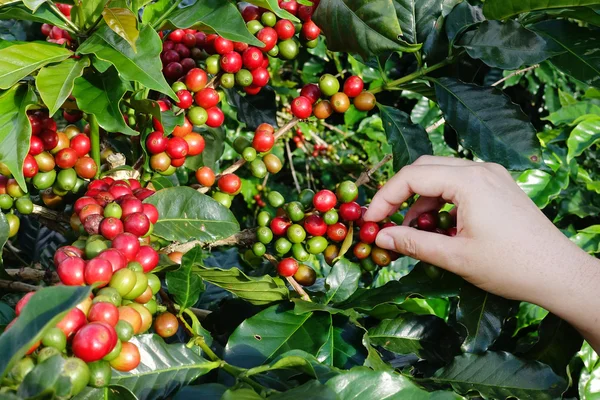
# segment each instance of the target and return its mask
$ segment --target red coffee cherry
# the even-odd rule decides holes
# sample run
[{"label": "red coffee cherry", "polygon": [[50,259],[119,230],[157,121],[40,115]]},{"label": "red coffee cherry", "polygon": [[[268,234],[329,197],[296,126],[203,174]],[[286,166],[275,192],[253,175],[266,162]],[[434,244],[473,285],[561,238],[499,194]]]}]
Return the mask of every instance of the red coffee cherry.
[{"label": "red coffee cherry", "polygon": [[219,189],[223,192],[229,194],[233,195],[238,193],[241,188],[241,180],[237,175],[233,174],[225,174],[219,179],[218,184]]},{"label": "red coffee cherry", "polygon": [[299,267],[298,263],[295,259],[291,258],[287,258],[280,261],[277,267],[277,271],[279,275],[286,277],[290,277],[294,275],[297,271]]},{"label": "red coffee cherry", "polygon": [[343,87],[343,91],[348,97],[352,98],[357,96],[362,93],[364,85],[363,81],[360,77],[356,76],[350,76],[345,82]]},{"label": "red coffee cherry", "polygon": [[326,212],[334,208],[337,202],[337,198],[335,194],[329,190],[325,189],[316,193],[313,199],[313,204],[316,209],[321,212]]},{"label": "red coffee cherry", "polygon": [[292,101],[291,106],[291,110],[293,115],[300,119],[304,119],[309,118],[312,114],[312,106],[311,102],[308,98],[303,96],[299,96]]},{"label": "red coffee cherry", "polygon": [[360,229],[359,236],[361,241],[368,244],[374,243],[379,231],[379,227],[377,223],[373,222],[365,222]]}]

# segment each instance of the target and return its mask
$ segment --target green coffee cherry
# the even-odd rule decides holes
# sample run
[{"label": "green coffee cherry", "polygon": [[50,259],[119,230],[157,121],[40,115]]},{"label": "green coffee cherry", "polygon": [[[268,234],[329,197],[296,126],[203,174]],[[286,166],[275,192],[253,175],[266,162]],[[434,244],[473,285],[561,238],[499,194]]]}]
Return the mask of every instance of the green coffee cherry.
[{"label": "green coffee cherry", "polygon": [[281,207],[285,202],[284,196],[280,193],[276,191],[271,191],[267,196],[268,203],[273,207],[276,208]]},{"label": "green coffee cherry", "polygon": [[284,255],[288,253],[291,250],[292,244],[288,239],[282,237],[278,239],[277,239],[275,243],[275,251],[280,255]]},{"label": "green coffee cherry", "polygon": [[272,219],[272,216],[266,211],[262,211],[258,214],[257,218],[257,222],[258,226],[263,227],[268,227]]}]

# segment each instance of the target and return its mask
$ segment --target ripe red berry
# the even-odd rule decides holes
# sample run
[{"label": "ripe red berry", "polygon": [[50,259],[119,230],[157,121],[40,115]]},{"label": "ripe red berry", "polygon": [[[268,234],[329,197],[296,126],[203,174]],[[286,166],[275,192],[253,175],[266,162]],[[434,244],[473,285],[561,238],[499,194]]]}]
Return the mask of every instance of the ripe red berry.
[{"label": "ripe red berry", "polygon": [[311,19],[312,16],[316,7],[316,3],[313,3],[313,6],[299,5],[298,8],[297,12],[297,16],[301,21],[305,22]]},{"label": "ripe red berry", "polygon": [[322,217],[314,214],[307,217],[304,222],[304,227],[307,233],[313,236],[322,236],[326,234],[327,230],[327,226],[325,222]]},{"label": "ripe red berry", "polygon": [[350,98],[356,97],[363,91],[364,85],[363,81],[360,77],[356,76],[350,76],[345,82],[343,88],[343,92]]},{"label": "ripe red berry", "polygon": [[189,70],[185,78],[185,82],[186,86],[190,91],[195,92],[199,91],[205,87],[208,81],[208,77],[205,71],[199,68],[194,68]]},{"label": "ripe red berry", "polygon": [[436,213],[431,212],[427,212],[420,215],[417,219],[417,225],[418,229],[428,231],[434,231],[437,227],[437,217]]},{"label": "ripe red berry", "polygon": [[321,92],[317,84],[306,84],[302,89],[300,93],[300,95],[305,97],[309,99],[311,103],[311,105],[318,101],[321,96]]},{"label": "ripe red berry", "polygon": [[251,71],[252,77],[253,79],[251,87],[253,87],[258,88],[257,92],[263,87],[267,85],[270,79],[270,77],[269,73],[267,69],[262,67],[260,67]]},{"label": "ripe red berry", "polygon": [[250,46],[243,52],[242,57],[243,65],[246,69],[251,70],[261,67],[263,62],[264,58],[262,51],[256,47]]},{"label": "ripe red berry", "polygon": [[340,242],[340,241],[344,240],[348,232],[347,228],[346,227],[343,223],[339,222],[336,223],[328,226],[327,229],[327,236],[332,240],[336,242]]},{"label": "ripe red berry", "polygon": [[289,39],[293,37],[295,33],[295,28],[293,23],[289,20],[285,19],[281,19],[275,24],[274,28],[280,40],[285,40]]},{"label": "ripe red berry", "polygon": [[221,191],[228,194],[234,194],[238,193],[241,188],[242,183],[240,179],[237,175],[229,173],[231,174],[226,174],[221,177],[218,182],[218,186]]},{"label": "ripe red berry", "polygon": [[168,140],[166,152],[168,156],[172,159],[176,159],[184,157],[188,154],[189,150],[189,146],[183,138],[179,137],[172,137]]},{"label": "ripe red berry", "polygon": [[99,302],[92,305],[88,313],[87,317],[89,322],[104,322],[112,326],[114,326],[118,323],[119,319],[119,313],[117,308],[114,304],[107,302]]},{"label": "ripe red berry", "polygon": [[204,88],[196,93],[194,97],[195,103],[202,108],[207,109],[218,105],[220,101],[220,98],[218,93],[215,89],[211,88]]},{"label": "ripe red berry", "polygon": [[109,240],[113,240],[116,236],[124,232],[123,224],[121,220],[113,217],[108,217],[110,218],[105,218],[100,222],[99,231],[102,236]]},{"label": "ripe red berry", "polygon": [[56,165],[60,168],[64,169],[73,168],[78,160],[78,156],[77,151],[72,148],[64,148],[55,155],[55,159]]},{"label": "ripe red berry", "polygon": [[269,27],[265,27],[260,30],[256,35],[257,39],[258,39],[264,43],[264,47],[260,48],[263,52],[267,52],[271,50],[277,44],[278,36],[277,32],[273,28]]},{"label": "ripe red berry", "polygon": [[179,43],[175,45],[174,49],[179,55],[182,60],[189,57],[190,55],[190,51],[183,43]]},{"label": "ripe red berry", "polygon": [[157,154],[166,151],[168,140],[168,138],[164,136],[163,132],[156,131],[149,134],[146,140],[146,148],[150,154]]},{"label": "ripe red berry", "polygon": [[31,154],[27,154],[24,159],[23,164],[23,174],[25,178],[32,178],[38,173],[39,169],[38,165],[35,159]]},{"label": "ripe red berry", "polygon": [[318,37],[320,33],[320,28],[311,20],[307,20],[302,26],[302,35],[305,39],[309,41],[318,38]]},{"label": "ripe red berry", "polygon": [[123,222],[125,232],[128,232],[136,236],[141,237],[147,234],[150,227],[150,222],[148,218],[145,214],[139,212],[128,215]]},{"label": "ripe red berry", "polygon": [[311,102],[308,98],[303,96],[299,96],[292,101],[291,106],[291,110],[293,115],[300,119],[304,119],[309,118],[312,114],[312,106]]},{"label": "ripe red berry", "polygon": [[182,43],[187,47],[191,49],[191,48],[195,47],[196,43],[197,40],[195,35],[192,33],[186,33],[182,39]]},{"label": "ripe red berry", "polygon": [[253,96],[258,94],[260,92],[262,88],[261,86],[257,86],[253,84],[250,84],[252,85],[243,88],[245,92],[249,95]]},{"label": "ripe red berry", "polygon": [[207,112],[207,118],[206,125],[210,127],[215,128],[219,127],[223,124],[225,116],[224,115],[222,111],[219,107],[215,106],[210,108],[206,110]]},{"label": "ripe red berry", "polygon": [[128,261],[133,261],[140,247],[140,244],[137,237],[130,233],[122,233],[115,238],[112,242],[112,247],[117,249],[121,251]]},{"label": "ripe red berry", "polygon": [[329,190],[325,189],[316,193],[313,199],[313,204],[316,209],[321,212],[326,212],[334,208],[337,202],[337,198],[335,194]]},{"label": "ripe red berry", "polygon": [[70,147],[76,151],[78,157],[82,157],[89,153],[91,149],[91,142],[89,137],[85,134],[81,133],[73,137],[70,142]]},{"label": "ripe red berry", "polygon": [[225,54],[221,57],[220,61],[220,65],[223,70],[228,73],[235,73],[239,71],[242,67],[242,59],[239,53],[232,51]]},{"label": "ripe red berry", "polygon": [[282,236],[286,234],[288,229],[292,224],[290,221],[282,217],[274,217],[270,224],[270,228],[274,235],[278,236]]},{"label": "ripe red berry", "polygon": [[178,79],[179,78],[183,75],[184,71],[182,65],[178,62],[170,62],[163,70],[164,75],[168,78],[174,80]]},{"label": "ripe red berry", "polygon": [[203,166],[196,171],[195,175],[198,182],[202,185],[206,187],[211,187],[215,182],[215,175],[213,171],[210,167],[204,166]]},{"label": "ripe red berry", "polygon": [[279,0],[279,7],[289,12],[294,15],[296,15],[298,10],[298,4],[296,0]]},{"label": "ripe red berry", "polygon": [[178,43],[182,41],[184,36],[185,36],[185,33],[183,29],[175,29],[169,33],[168,38],[170,40],[173,42]]},{"label": "ripe red berry", "polygon": [[158,265],[159,259],[159,254],[152,247],[148,246],[141,246],[136,256],[135,261],[139,262],[142,265],[144,273],[147,273],[151,271]]},{"label": "ripe red berry", "polygon": [[213,45],[216,52],[219,54],[223,55],[228,53],[234,51],[234,47],[233,42],[229,40],[219,36],[219,37],[215,38]]},{"label": "ripe red berry", "polygon": [[252,147],[258,152],[266,152],[270,151],[273,147],[275,142],[274,134],[272,132],[264,130],[257,130],[254,136],[252,143]]},{"label": "ripe red berry", "polygon": [[158,221],[159,217],[159,214],[157,209],[154,205],[150,204],[143,204],[143,208],[142,212],[146,215],[152,224],[154,224]]},{"label": "ripe red berry", "polygon": [[54,149],[58,144],[58,136],[56,132],[51,130],[45,129],[39,136],[42,141],[44,145],[44,150],[49,150],[47,151]]},{"label": "ripe red berry", "polygon": [[348,221],[355,221],[359,219],[362,215],[361,206],[355,202],[343,203],[339,208],[339,214],[342,219]]},{"label": "ripe red berry", "polygon": [[447,230],[447,235],[453,237],[457,235],[457,229],[456,227],[452,227]]},{"label": "ripe red berry", "polygon": [[66,259],[65,259],[58,265],[57,269],[57,273],[62,283],[69,286],[80,286],[85,284],[84,276],[85,262],[82,258],[76,257],[71,257]]},{"label": "ripe red berry", "polygon": [[28,302],[32,296],[37,292],[33,291],[28,293],[20,299],[17,303],[15,307],[15,312],[16,316],[19,316],[22,310]]},{"label": "ripe red berry", "polygon": [[259,19],[261,15],[262,14],[258,6],[251,5],[247,4],[242,11],[242,16],[245,22],[246,22]]},{"label": "ripe red berry", "polygon": [[290,277],[294,275],[297,271],[299,267],[298,263],[295,259],[291,258],[287,258],[280,261],[277,267],[277,271],[279,275],[286,277]]},{"label": "ripe red berry", "polygon": [[359,236],[361,241],[368,244],[374,243],[379,231],[379,227],[377,223],[373,222],[365,222],[360,229]]},{"label": "ripe red berry", "polygon": [[87,363],[100,360],[108,354],[115,346],[118,340],[117,335],[113,327],[103,322],[92,322],[79,329],[75,335],[72,342],[72,350],[74,355]]},{"label": "ripe red berry", "polygon": [[44,145],[42,140],[37,136],[31,136],[29,154],[33,155],[31,156],[36,156],[44,151]]},{"label": "ripe red berry", "polygon": [[186,90],[179,90],[176,94],[179,100],[176,104],[179,107],[185,109],[189,108],[192,104],[193,102],[193,98],[190,92]]},{"label": "ripe red berry", "polygon": [[101,252],[96,258],[104,259],[110,262],[112,266],[113,273],[117,271],[126,267],[128,262],[127,258],[124,255],[121,251],[115,248],[110,248]]}]

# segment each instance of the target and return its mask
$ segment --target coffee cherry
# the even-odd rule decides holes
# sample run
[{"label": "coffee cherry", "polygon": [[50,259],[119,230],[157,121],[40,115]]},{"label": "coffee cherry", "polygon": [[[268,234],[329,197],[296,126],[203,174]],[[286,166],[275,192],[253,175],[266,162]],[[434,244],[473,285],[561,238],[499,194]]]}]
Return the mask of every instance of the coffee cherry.
[{"label": "coffee cherry", "polygon": [[260,22],[255,20],[250,20],[252,21],[248,21],[246,25],[248,30],[251,34],[256,35],[260,30],[264,28],[264,27]]},{"label": "coffee cherry", "polygon": [[291,224],[291,222],[286,219],[282,217],[276,217],[271,221],[270,226],[271,231],[277,236],[282,236],[286,234],[287,230]]},{"label": "coffee cherry", "polygon": [[279,7],[285,10],[294,15],[298,14],[297,13],[298,8],[298,4],[296,0],[279,0]]},{"label": "coffee cherry", "polygon": [[300,119],[304,119],[309,118],[312,114],[312,108],[311,101],[307,98],[303,96],[300,96],[292,100],[291,106],[291,110],[293,115]]},{"label": "coffee cherry", "polygon": [[273,231],[264,225],[263,227],[260,227],[257,231],[257,237],[260,243],[267,244],[269,244],[273,239]]},{"label": "coffee cherry", "polygon": [[288,238],[293,244],[297,244],[301,243],[305,240],[306,236],[306,232],[302,226],[298,224],[292,224],[288,229],[286,233]]},{"label": "coffee cherry", "polygon": [[306,245],[307,249],[308,252],[312,254],[319,254],[323,252],[326,248],[328,245],[328,240],[321,236],[315,236],[317,237],[313,237],[307,241]]},{"label": "coffee cherry", "polygon": [[205,109],[210,108],[219,104],[220,100],[218,92],[214,89],[210,88],[205,88],[195,93],[194,100],[197,105]]},{"label": "coffee cherry", "polygon": [[187,113],[187,117],[192,124],[196,126],[201,126],[203,125],[207,122],[208,118],[208,114],[206,110],[204,108],[195,106],[189,109]]},{"label": "coffee cherry", "polygon": [[286,277],[291,277],[298,271],[299,267],[298,263],[295,259],[291,258],[287,258],[280,261],[277,267],[277,271],[279,275]]},{"label": "coffee cherry", "polygon": [[374,247],[371,253],[371,258],[375,264],[379,266],[384,267],[390,264],[392,260],[391,257],[390,253],[388,250],[379,248],[380,247]]},{"label": "coffee cherry", "polygon": [[[253,176],[254,176],[260,179],[264,178],[267,174],[268,172],[265,163],[260,159],[254,159],[250,164],[250,170]],[[255,149],[249,148],[253,151]]]},{"label": "coffee cherry", "polygon": [[307,20],[302,26],[302,35],[305,39],[309,41],[312,40],[317,39],[320,33],[320,28],[311,20]]},{"label": "coffee cherry", "polygon": [[256,86],[260,91],[260,88],[265,86],[269,83],[270,77],[269,73],[267,69],[263,67],[259,67],[251,71],[252,79],[252,86]]},{"label": "coffee cherry", "polygon": [[215,51],[219,54],[223,55],[234,51],[234,49],[233,42],[220,36],[215,39],[213,44],[214,46]]},{"label": "coffee cherry", "polygon": [[109,240],[113,240],[116,236],[124,232],[123,223],[118,218],[108,217],[110,218],[105,218],[100,222],[99,229],[100,234]]},{"label": "coffee cherry", "polygon": [[417,219],[417,225],[418,229],[428,231],[434,231],[437,227],[437,216],[435,213],[431,212],[427,212],[420,215]]},{"label": "coffee cherry", "polygon": [[353,250],[353,254],[360,260],[367,258],[371,253],[372,249],[370,245],[365,243],[359,242],[354,246]]},{"label": "coffee cherry", "polygon": [[361,208],[359,204],[355,202],[346,203],[342,204],[339,208],[339,214],[342,219],[346,221],[356,221],[361,217],[362,213]]},{"label": "coffee cherry", "polygon": [[365,222],[360,229],[359,236],[361,241],[368,244],[374,243],[379,231],[379,227],[377,223],[373,222]]},{"label": "coffee cherry", "polygon": [[362,92],[364,85],[363,81],[360,77],[356,76],[350,76],[345,82],[343,87],[343,91],[348,97],[353,98],[358,96]]},{"label": "coffee cherry", "polygon": [[454,222],[453,218],[450,213],[446,211],[442,211],[437,214],[437,226],[442,229],[447,230],[451,228],[453,226]]},{"label": "coffee cherry", "polygon": [[281,19],[275,24],[274,28],[280,40],[285,40],[289,39],[293,37],[295,33],[295,28],[293,23],[289,20],[285,19]]},{"label": "coffee cherry", "polygon": [[456,227],[452,227],[447,230],[448,237],[449,236],[453,237],[457,235],[457,229]]},{"label": "coffee cherry", "polygon": [[269,27],[265,27],[260,30],[256,35],[257,39],[263,42],[265,46],[260,49],[264,52],[268,52],[274,48],[276,44],[278,39],[278,35],[275,29]]},{"label": "coffee cherry", "polygon": [[334,208],[337,202],[337,199],[334,193],[329,190],[324,189],[315,194],[313,200],[313,204],[316,209],[321,212],[326,212]]},{"label": "coffee cherry", "polygon": [[286,254],[291,250],[292,244],[287,238],[281,237],[275,241],[274,247],[276,252],[281,256]]},{"label": "coffee cherry", "polygon": [[327,226],[325,222],[322,217],[314,214],[307,217],[304,222],[304,227],[306,231],[309,234],[313,236],[322,236],[326,234],[327,230]]},{"label": "coffee cherry", "polygon": [[242,59],[238,52],[231,51],[221,57],[220,62],[220,66],[225,72],[230,73],[236,73],[241,69],[242,65]]},{"label": "coffee cherry", "polygon": [[205,71],[199,68],[194,68],[189,70],[185,78],[185,83],[188,89],[193,92],[197,92],[205,87],[208,81],[208,77]]},{"label": "coffee cherry", "polygon": [[348,232],[347,228],[343,223],[339,222],[334,224],[327,227],[327,236],[332,240],[336,242],[340,242],[346,238]]},{"label": "coffee cherry", "polygon": [[242,60],[243,66],[249,70],[253,70],[261,67],[263,62],[264,58],[262,51],[256,47],[249,47],[242,53]]},{"label": "coffee cherry", "polygon": [[282,169],[283,165],[280,159],[274,154],[270,153],[263,156],[263,161],[265,164],[268,172],[272,174],[276,174],[277,173]]},{"label": "coffee cherry", "polygon": [[339,91],[340,86],[339,82],[337,78],[330,74],[325,74],[320,77],[319,83],[319,87],[324,96],[328,96],[328,97],[332,96]]},{"label": "coffee cherry", "polygon": [[207,187],[211,187],[215,182],[215,175],[213,171],[210,167],[205,166],[198,169],[195,174],[197,181],[203,186]]},{"label": "coffee cherry", "polygon": [[164,75],[168,78],[174,80],[179,78],[183,75],[184,71],[182,65],[178,62],[170,62],[163,70]]},{"label": "coffee cherry", "polygon": [[239,86],[246,87],[250,86],[253,82],[253,76],[251,72],[245,69],[240,69],[235,75],[235,81]]},{"label": "coffee cherry", "polygon": [[301,243],[297,243],[292,245],[292,251],[293,257],[297,260],[302,262],[307,261],[310,259],[311,254],[307,252],[303,245]]},{"label": "coffee cherry", "polygon": [[337,92],[331,97],[330,102],[335,112],[341,113],[345,113],[348,109],[350,106],[350,101],[347,95],[343,92]]},{"label": "coffee cherry", "polygon": [[215,106],[216,107],[212,107],[207,110],[206,109],[208,116],[206,123],[207,126],[214,128],[220,127],[223,124],[224,120],[224,115],[221,109]]},{"label": "coffee cherry", "polygon": [[376,101],[375,97],[372,93],[368,92],[363,92],[354,99],[353,103],[357,110],[362,111],[369,111],[373,109],[376,105]]},{"label": "coffee cherry", "polygon": [[285,211],[288,216],[293,222],[297,222],[303,220],[305,215],[304,210],[304,208],[301,203],[297,201],[292,201],[294,202],[290,202],[285,208]]},{"label": "coffee cherry", "polygon": [[252,143],[252,147],[258,152],[267,152],[271,150],[275,142],[275,139],[273,133],[268,131],[262,130],[257,130],[254,136]]},{"label": "coffee cherry", "polygon": [[300,264],[298,269],[294,275],[294,279],[303,286],[311,286],[315,283],[316,279],[316,272],[310,267],[306,265]]},{"label": "coffee cherry", "polygon": [[308,84],[304,86],[300,92],[300,95],[305,97],[309,99],[311,101],[311,105],[318,101],[321,95],[321,92],[317,84]]},{"label": "coffee cherry", "polygon": [[188,146],[188,156],[195,156],[200,154],[204,151],[205,145],[205,141],[202,135],[196,132],[192,132],[182,138],[187,142]]},{"label": "coffee cherry", "polygon": [[350,181],[344,181],[338,185],[336,191],[336,195],[339,201],[343,203],[347,203],[355,201],[358,196],[358,188],[354,182]]},{"label": "coffee cherry", "polygon": [[282,58],[287,60],[291,60],[295,59],[298,55],[300,50],[298,43],[293,39],[289,39],[279,43],[278,45],[280,53],[279,54]]}]

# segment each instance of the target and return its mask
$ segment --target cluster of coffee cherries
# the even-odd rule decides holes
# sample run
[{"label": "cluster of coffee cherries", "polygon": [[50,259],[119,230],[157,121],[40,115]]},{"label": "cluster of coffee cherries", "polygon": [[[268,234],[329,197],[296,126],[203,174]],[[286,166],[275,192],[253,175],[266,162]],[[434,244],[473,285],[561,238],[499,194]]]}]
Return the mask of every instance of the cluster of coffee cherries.
[{"label": "cluster of coffee cherries", "polygon": [[[55,43],[61,45],[66,44],[67,48],[70,46],[73,39],[67,31],[59,27],[44,23],[41,28],[41,33],[45,36],[47,41],[51,43]],[[60,3],[55,3],[60,12],[67,18],[71,20],[71,10],[73,6],[68,4]]]},{"label": "cluster of coffee cherries", "polygon": [[282,168],[282,161],[274,154],[271,151],[275,143],[275,132],[272,125],[264,123],[257,127],[251,142],[244,137],[240,136],[234,140],[233,147],[242,157],[246,161],[253,176],[260,178],[264,178],[268,173],[275,174],[279,172]]},{"label": "cluster of coffee cherries", "polygon": [[142,187],[139,181],[134,179],[122,180],[115,180],[109,176],[102,179],[91,181],[84,196],[75,201],[71,218],[71,225],[75,232],[86,233],[90,235],[101,235],[107,240],[115,240],[125,233],[136,239],[141,237],[148,241],[153,228],[159,217],[156,207],[151,204],[144,204],[142,201],[153,194],[153,190]]},{"label": "cluster of coffee cherries", "polygon": [[[187,157],[197,156],[203,152],[205,147],[205,141],[203,136],[199,133],[193,131],[193,126],[190,119],[184,116],[184,122],[181,126],[176,126],[170,135],[165,135],[163,126],[157,119],[153,119],[153,124],[155,131],[150,133],[147,137],[145,143],[146,149],[150,155],[149,165],[152,169],[162,175],[168,176],[174,174],[177,168],[182,166],[185,162]],[[162,111],[166,111],[170,108],[168,100],[159,100],[158,103]],[[217,110],[221,114],[219,125],[223,122],[223,115],[220,109]],[[197,107],[192,107],[201,109],[206,116],[207,110]],[[214,90],[208,88],[204,90]]]},{"label": "cluster of coffee cherries", "polygon": [[344,83],[342,92],[340,89],[340,82],[336,77],[330,74],[325,74],[320,77],[318,84],[307,84],[301,90],[299,96],[293,99],[290,107],[292,114],[298,118],[303,119],[309,118],[313,115],[319,119],[325,119],[331,116],[334,112],[339,113],[344,113],[349,109],[351,102],[350,98],[358,111],[370,111],[375,107],[376,103],[375,97],[372,93],[363,90],[364,84],[361,78],[357,76],[350,76]]},{"label": "cluster of coffee cherries", "polygon": [[448,211],[443,211],[439,212],[427,212],[420,215],[411,221],[408,226],[421,230],[442,234],[453,237],[457,235],[457,230],[454,217]]}]

